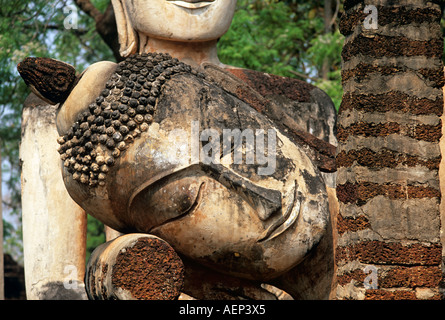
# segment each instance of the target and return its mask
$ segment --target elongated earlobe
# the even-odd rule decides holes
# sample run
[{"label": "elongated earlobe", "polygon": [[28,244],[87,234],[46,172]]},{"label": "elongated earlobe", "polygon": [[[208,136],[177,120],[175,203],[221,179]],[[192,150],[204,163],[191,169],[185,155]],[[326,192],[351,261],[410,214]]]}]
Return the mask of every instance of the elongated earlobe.
[{"label": "elongated earlobe", "polygon": [[114,9],[117,26],[118,33],[119,37],[120,49],[120,53],[123,58],[128,57],[129,55],[137,53],[138,43],[137,39],[138,39],[137,35],[132,26],[132,24],[127,13],[127,10],[122,0],[112,0],[112,4]]}]

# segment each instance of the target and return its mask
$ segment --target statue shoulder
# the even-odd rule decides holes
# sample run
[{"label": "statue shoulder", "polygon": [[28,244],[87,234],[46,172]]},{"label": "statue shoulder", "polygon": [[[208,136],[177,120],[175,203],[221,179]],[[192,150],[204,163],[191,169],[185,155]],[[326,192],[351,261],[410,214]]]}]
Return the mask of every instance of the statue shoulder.
[{"label": "statue shoulder", "polygon": [[87,108],[100,94],[105,87],[106,83],[114,72],[115,72],[118,65],[116,63],[108,61],[101,61],[91,65],[80,75],[77,83],[66,100],[60,108],[57,118],[57,123],[59,134],[64,134],[71,126],[75,121],[77,114]]}]

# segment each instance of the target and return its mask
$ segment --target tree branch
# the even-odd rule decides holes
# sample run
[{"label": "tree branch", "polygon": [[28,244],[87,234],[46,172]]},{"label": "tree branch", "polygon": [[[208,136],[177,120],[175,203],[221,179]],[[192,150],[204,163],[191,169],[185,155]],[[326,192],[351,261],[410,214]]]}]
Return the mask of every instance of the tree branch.
[{"label": "tree branch", "polygon": [[120,61],[123,59],[121,56],[119,51],[120,47],[115,16],[112,4],[110,3],[102,16],[96,23],[96,28],[98,32],[106,43],[111,49],[115,57],[116,61]]},{"label": "tree branch", "polygon": [[[48,24],[49,25],[45,25],[45,29],[62,31],[65,29],[64,27],[60,25]],[[71,32],[73,32],[77,35],[81,35],[80,36],[84,35],[88,33],[88,30],[84,29],[72,29]],[[30,30],[34,30],[35,28],[35,26],[29,25],[25,25],[24,24],[23,29]]]},{"label": "tree branch", "polygon": [[76,4],[82,11],[88,15],[93,18],[96,24],[96,29],[98,33],[109,47],[112,51],[116,61],[121,61],[122,59],[119,52],[119,43],[116,23],[112,4],[110,3],[107,8],[103,14],[92,4],[90,0],[74,0]]},{"label": "tree branch", "polygon": [[289,72],[299,77],[313,81],[317,81],[321,79],[320,78],[312,77],[299,72],[293,70],[289,70]]},{"label": "tree branch", "polygon": [[74,0],[74,1],[81,10],[94,19],[96,23],[102,18],[102,13],[92,4],[90,0]]}]

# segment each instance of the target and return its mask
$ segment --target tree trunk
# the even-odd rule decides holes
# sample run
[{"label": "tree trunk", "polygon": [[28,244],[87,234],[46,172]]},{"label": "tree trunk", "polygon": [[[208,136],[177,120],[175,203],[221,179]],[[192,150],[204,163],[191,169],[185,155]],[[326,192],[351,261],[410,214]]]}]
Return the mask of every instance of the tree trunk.
[{"label": "tree trunk", "polygon": [[75,0],[75,2],[80,9],[92,18],[93,18],[96,24],[96,29],[98,33],[109,47],[112,51],[115,58],[118,62],[123,59],[119,51],[120,48],[116,22],[114,12],[111,2],[103,14],[92,4],[90,0]]},{"label": "tree trunk", "polygon": [[[333,17],[332,6],[332,0],[325,0],[324,3],[324,19],[325,29],[323,33],[328,34],[332,32],[332,21]],[[328,58],[325,58],[322,68],[322,73],[321,78],[324,80],[328,80],[329,76],[330,66],[330,62]]]},{"label": "tree trunk", "polygon": [[[440,27],[441,9],[438,4],[424,0],[406,0],[403,5],[389,0],[381,0],[375,8],[372,1],[346,0],[344,4],[346,13],[341,22],[341,31],[346,37],[342,55],[344,96],[340,109],[338,128],[339,146],[337,160],[338,171],[337,194],[340,204],[338,219],[337,273],[338,279],[337,299],[441,299],[440,286],[443,278],[441,240],[439,166],[442,159],[439,144],[442,129],[443,95],[442,89],[444,80],[442,59],[443,39]],[[377,29],[372,27],[371,19],[378,20]]]}]

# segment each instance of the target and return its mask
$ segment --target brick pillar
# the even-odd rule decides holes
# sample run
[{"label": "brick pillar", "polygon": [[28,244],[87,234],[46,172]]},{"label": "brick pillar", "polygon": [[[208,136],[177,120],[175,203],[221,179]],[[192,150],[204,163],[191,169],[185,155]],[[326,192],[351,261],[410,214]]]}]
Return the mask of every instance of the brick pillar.
[{"label": "brick pillar", "polygon": [[337,161],[338,171],[337,194],[340,204],[340,212],[338,216],[338,240],[336,257],[338,282],[337,299],[443,299],[440,288],[443,277],[440,232],[441,225],[439,208],[441,197],[438,172],[441,159],[439,144],[442,129],[443,95],[442,90],[444,79],[442,58],[443,38],[440,27],[441,7],[433,1],[417,0],[392,1],[388,0],[344,0],[345,13],[341,22],[341,31],[346,38],[342,54],[343,68],[342,72],[344,93],[338,120],[338,137],[339,143]]}]

